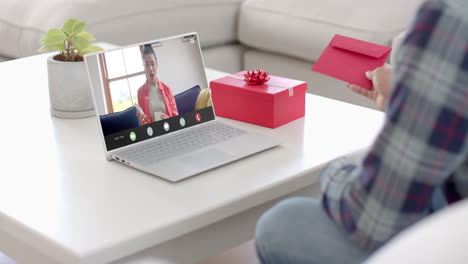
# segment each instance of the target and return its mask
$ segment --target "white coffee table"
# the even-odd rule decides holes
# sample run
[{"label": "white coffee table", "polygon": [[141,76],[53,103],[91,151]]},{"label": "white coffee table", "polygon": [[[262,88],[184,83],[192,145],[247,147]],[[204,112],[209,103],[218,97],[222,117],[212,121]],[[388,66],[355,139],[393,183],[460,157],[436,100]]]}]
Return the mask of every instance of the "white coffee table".
[{"label": "white coffee table", "polygon": [[[76,119],[57,119],[50,115],[47,83],[46,54],[22,59],[0,63],[0,83],[3,91],[1,136],[3,156],[0,177],[0,251],[23,263],[126,263],[193,263],[251,239],[256,219],[276,199],[289,195],[310,195],[317,186],[318,174],[325,164],[340,156],[355,153],[369,146],[381,127],[384,115],[380,112],[308,94],[306,98],[306,117],[287,124],[275,130],[226,119],[229,124],[277,137],[284,142],[281,146],[247,158],[175,184],[160,179],[105,159],[95,118]],[[226,74],[207,69],[208,79],[215,79]]]}]

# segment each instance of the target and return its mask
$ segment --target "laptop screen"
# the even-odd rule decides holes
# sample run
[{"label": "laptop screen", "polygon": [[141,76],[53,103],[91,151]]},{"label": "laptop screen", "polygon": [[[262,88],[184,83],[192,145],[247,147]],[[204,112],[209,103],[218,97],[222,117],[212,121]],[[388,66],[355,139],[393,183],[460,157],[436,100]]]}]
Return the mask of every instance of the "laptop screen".
[{"label": "laptop screen", "polygon": [[106,146],[108,151],[170,133],[209,121],[215,118],[205,73],[198,37],[196,33],[182,35],[87,55],[85,57],[97,114],[99,119]]}]

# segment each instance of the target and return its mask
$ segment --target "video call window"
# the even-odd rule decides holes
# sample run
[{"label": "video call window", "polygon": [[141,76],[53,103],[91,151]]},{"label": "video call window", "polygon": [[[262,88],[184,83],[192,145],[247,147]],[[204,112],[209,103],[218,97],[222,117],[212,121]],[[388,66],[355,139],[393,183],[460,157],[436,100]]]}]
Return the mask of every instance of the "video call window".
[{"label": "video call window", "polygon": [[206,78],[198,40],[195,35],[182,36],[104,52],[86,58],[98,114],[108,150],[113,149],[206,122],[214,119],[210,92]]}]

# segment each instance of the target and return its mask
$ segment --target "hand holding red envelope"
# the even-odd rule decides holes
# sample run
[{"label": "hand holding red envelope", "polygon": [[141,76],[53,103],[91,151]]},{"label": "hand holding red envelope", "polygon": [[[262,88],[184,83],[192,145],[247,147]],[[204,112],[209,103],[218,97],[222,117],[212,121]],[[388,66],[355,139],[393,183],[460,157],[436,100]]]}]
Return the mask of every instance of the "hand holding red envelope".
[{"label": "hand holding red envelope", "polygon": [[365,73],[367,71],[371,71],[385,64],[392,48],[384,46],[336,34],[312,68],[311,70],[324,74],[370,90],[372,87],[372,82],[366,78]]}]

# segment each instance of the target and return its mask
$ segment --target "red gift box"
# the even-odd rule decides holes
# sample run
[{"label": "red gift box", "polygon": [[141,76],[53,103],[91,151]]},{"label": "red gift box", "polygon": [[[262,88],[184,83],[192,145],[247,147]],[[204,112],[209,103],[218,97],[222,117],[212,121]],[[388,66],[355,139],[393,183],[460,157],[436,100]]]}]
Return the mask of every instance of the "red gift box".
[{"label": "red gift box", "polygon": [[307,88],[307,83],[302,81],[294,80],[270,75],[270,80],[263,84],[250,84],[243,80],[246,71],[242,71],[234,74],[236,76],[228,76],[212,81],[210,85],[215,114],[219,116],[250,123],[271,128],[275,128],[304,116],[305,112],[305,95]]}]

